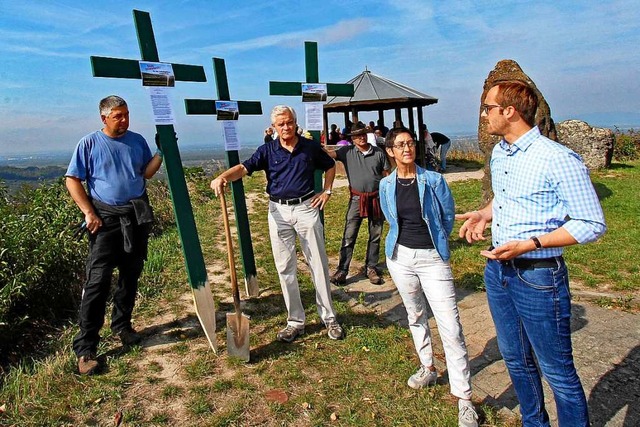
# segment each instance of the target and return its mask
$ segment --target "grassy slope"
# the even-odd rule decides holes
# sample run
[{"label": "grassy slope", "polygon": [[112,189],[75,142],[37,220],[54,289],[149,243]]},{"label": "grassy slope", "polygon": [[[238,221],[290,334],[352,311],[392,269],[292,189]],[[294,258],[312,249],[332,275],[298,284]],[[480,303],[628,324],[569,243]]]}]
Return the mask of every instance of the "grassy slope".
[{"label": "grassy slope", "polygon": [[[445,383],[424,392],[408,389],[404,383],[418,363],[408,331],[371,315],[354,312],[346,303],[335,303],[349,334],[347,340],[335,342],[326,339],[315,309],[313,290],[307,274],[301,274],[302,294],[310,325],[304,338],[289,346],[274,341],[275,331],[286,322],[266,229],[263,178],[258,176],[244,180],[247,193],[254,193],[250,220],[263,296],[247,302],[244,310],[251,314],[252,363],[245,365],[211,352],[190,308],[177,233],[171,228],[152,243],[137,311],[138,327],[148,332],[150,345],[124,352],[105,328],[100,352],[106,355],[110,370],[98,376],[84,379],[75,375],[75,359],[69,349],[75,326],[65,329],[46,358],[27,360],[3,377],[0,405],[6,404],[6,412],[0,415],[1,425],[112,425],[114,416],[120,412],[127,425],[354,425],[409,425],[456,426],[456,410]],[[638,228],[633,220],[638,218],[637,182],[639,161],[593,175],[610,225],[607,235],[598,243],[568,249],[573,277],[596,287],[638,290],[638,266],[633,261],[638,239]],[[212,200],[205,195],[193,197],[202,242],[218,306],[218,343],[227,341],[220,315],[232,309],[227,297],[229,280],[218,200]],[[478,252],[483,245],[468,246],[454,237],[452,263],[458,285],[482,288],[482,260]],[[337,191],[326,214],[328,249],[330,257],[337,257],[347,196],[346,188]],[[475,180],[452,184],[458,213],[477,207],[481,184]],[[485,407],[484,412],[487,425],[510,425]],[[284,390],[288,401],[279,404],[268,398],[273,390]],[[363,257],[365,239],[360,239],[356,254]]]}]

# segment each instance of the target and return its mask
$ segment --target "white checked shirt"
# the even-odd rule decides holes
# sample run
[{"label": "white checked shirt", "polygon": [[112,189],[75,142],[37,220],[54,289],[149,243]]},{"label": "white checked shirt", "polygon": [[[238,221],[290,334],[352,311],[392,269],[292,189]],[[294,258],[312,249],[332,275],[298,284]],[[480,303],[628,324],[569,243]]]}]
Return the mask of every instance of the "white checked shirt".
[{"label": "white checked shirt", "polygon": [[[541,135],[537,126],[533,128],[510,145],[504,139],[494,147],[491,160],[492,187],[494,192],[492,230],[492,243],[496,247],[514,240],[525,240],[548,233],[563,226],[579,243],[593,242],[607,230],[599,201],[589,177],[589,172],[579,156],[569,149]],[[523,258],[545,258],[562,255],[563,248],[544,248],[524,254]]]}]

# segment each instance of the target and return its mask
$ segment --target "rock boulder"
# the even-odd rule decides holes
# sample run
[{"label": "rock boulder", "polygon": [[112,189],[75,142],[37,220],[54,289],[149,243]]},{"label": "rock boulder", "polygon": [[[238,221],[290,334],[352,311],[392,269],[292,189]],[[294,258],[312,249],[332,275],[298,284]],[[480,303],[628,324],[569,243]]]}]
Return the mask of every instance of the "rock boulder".
[{"label": "rock boulder", "polygon": [[[523,71],[516,61],[510,60],[500,60],[489,74],[485,81],[480,101],[481,105],[489,89],[493,86],[494,82],[501,80],[518,80],[526,83],[533,88],[538,98],[538,108],[536,114],[536,122],[542,134],[553,140],[557,140],[556,129],[550,112],[550,108],[542,94],[537,88],[535,84]],[[494,145],[499,142],[500,138],[489,134],[486,129],[486,123],[481,116],[481,111],[479,111],[479,117],[478,136],[479,146],[485,156],[485,175],[483,179],[483,199],[485,204],[494,196],[491,188],[490,159]]]},{"label": "rock boulder", "polygon": [[613,154],[614,142],[615,138],[612,130],[603,128],[591,127],[588,123],[578,120],[567,120],[557,124],[556,126],[559,142],[571,149],[581,156],[587,167],[591,170],[606,168],[610,167]]}]

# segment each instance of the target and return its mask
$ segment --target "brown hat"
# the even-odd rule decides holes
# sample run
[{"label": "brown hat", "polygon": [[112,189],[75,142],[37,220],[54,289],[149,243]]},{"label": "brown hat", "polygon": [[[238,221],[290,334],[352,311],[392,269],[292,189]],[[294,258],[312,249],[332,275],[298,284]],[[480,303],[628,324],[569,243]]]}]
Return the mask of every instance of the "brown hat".
[{"label": "brown hat", "polygon": [[361,135],[367,134],[369,132],[366,126],[363,122],[359,121],[351,127],[351,131],[348,135],[348,136]]}]

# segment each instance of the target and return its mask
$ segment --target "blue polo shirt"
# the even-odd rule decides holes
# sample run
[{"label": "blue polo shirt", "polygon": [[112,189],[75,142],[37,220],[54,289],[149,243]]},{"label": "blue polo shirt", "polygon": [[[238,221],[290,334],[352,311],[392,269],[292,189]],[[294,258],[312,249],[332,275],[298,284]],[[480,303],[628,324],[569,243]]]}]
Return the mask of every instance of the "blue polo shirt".
[{"label": "blue polo shirt", "polygon": [[81,139],[74,152],[65,176],[75,177],[87,183],[88,192],[90,197],[110,205],[125,205],[132,199],[140,197],[144,194],[146,186],[143,174],[145,167],[151,159],[152,155],[146,141],[141,135],[134,132],[128,131],[122,137],[112,138],[106,135],[101,131],[96,131]]},{"label": "blue polo shirt", "polygon": [[323,151],[319,143],[299,136],[299,141],[291,153],[281,146],[279,138],[261,145],[251,157],[242,163],[250,176],[254,171],[262,170],[266,171],[267,183],[266,191],[269,195],[283,199],[298,198],[314,190],[314,172],[317,168],[325,172],[335,166],[335,162],[327,153]]}]

